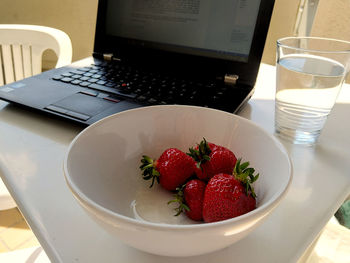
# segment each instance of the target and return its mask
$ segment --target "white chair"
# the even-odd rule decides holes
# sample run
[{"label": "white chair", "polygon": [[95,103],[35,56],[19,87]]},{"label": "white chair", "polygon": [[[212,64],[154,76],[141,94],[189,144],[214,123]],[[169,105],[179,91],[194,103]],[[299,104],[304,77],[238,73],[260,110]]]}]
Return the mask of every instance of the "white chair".
[{"label": "white chair", "polygon": [[45,50],[50,49],[54,51],[58,58],[56,68],[70,64],[72,59],[72,45],[69,37],[67,34],[60,30],[48,27],[32,25],[14,25],[4,24],[0,26],[0,61],[3,61],[0,64],[0,86],[6,84],[40,73],[42,70],[42,55]]},{"label": "white chair", "polygon": [[[50,49],[56,53],[58,59],[57,61],[56,68],[70,64],[72,60],[72,46],[71,41],[68,35],[62,31],[57,29],[41,26],[32,25],[0,24],[0,86],[29,77],[42,72],[42,56],[45,50]],[[0,177],[0,210],[10,209],[17,206],[16,205]]]}]

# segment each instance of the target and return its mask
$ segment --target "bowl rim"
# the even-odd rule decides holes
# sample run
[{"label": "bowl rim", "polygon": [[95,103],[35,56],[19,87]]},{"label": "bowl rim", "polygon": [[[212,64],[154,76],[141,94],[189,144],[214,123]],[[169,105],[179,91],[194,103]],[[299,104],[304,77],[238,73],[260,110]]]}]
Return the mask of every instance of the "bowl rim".
[{"label": "bowl rim", "polygon": [[[266,131],[261,127],[252,121],[243,117],[234,114],[219,110],[210,108],[206,108],[198,106],[184,105],[158,105],[154,106],[147,106],[123,111],[106,117],[96,122],[82,130],[71,142],[65,154],[63,162],[63,171],[66,182],[73,195],[85,206],[87,206],[91,209],[95,209],[108,216],[122,221],[122,222],[140,227],[145,227],[160,230],[173,230],[184,231],[197,229],[200,230],[210,228],[216,228],[234,224],[239,224],[250,221],[253,218],[259,218],[264,216],[275,208],[288,192],[293,178],[293,166],[289,155],[286,149],[283,145],[277,138]],[[106,208],[88,197],[75,185],[68,172],[68,161],[69,155],[77,140],[78,140],[88,131],[101,125],[105,122],[118,117],[118,116],[132,113],[135,111],[151,109],[149,108],[172,108],[176,109],[180,108],[193,109],[199,109],[211,111],[216,111],[221,114],[225,114],[244,122],[252,125],[270,138],[286,158],[288,165],[288,176],[286,184],[275,193],[272,196],[267,202],[251,211],[240,216],[220,221],[208,223],[202,222],[203,223],[186,224],[182,225],[165,223],[156,223],[145,220],[143,221],[117,213]]]}]

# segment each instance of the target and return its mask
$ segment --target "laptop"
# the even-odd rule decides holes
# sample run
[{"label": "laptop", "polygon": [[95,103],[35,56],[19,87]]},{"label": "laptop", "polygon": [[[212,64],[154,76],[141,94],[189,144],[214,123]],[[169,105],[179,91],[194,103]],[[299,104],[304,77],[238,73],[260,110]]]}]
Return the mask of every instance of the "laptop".
[{"label": "laptop", "polygon": [[133,108],[155,105],[171,104],[194,105],[218,109],[234,113],[238,112],[252,95],[260,63],[273,8],[274,0],[227,0],[223,1],[205,0],[99,0],[98,5],[94,50],[91,56],[61,68],[50,70],[26,79],[0,87],[0,99],[31,109],[79,123],[89,125],[109,115]]}]

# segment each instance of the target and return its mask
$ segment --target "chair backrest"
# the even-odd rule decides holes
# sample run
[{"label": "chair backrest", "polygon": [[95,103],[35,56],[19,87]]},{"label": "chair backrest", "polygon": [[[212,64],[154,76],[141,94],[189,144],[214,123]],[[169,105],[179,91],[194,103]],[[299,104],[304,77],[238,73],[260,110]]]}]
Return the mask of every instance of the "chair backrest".
[{"label": "chair backrest", "polygon": [[54,51],[58,58],[56,68],[70,64],[72,59],[72,45],[69,37],[67,34],[60,30],[48,27],[32,25],[15,25],[2,24],[0,27],[0,86],[6,84],[41,73],[42,69],[42,55],[45,50],[50,49]]}]

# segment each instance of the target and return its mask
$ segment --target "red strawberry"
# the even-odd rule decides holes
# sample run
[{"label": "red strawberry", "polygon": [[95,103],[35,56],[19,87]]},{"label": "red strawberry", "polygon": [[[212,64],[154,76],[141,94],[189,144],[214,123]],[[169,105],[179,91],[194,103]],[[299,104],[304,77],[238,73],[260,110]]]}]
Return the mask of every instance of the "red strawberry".
[{"label": "red strawberry", "polygon": [[143,172],[143,179],[147,180],[152,179],[152,183],[150,187],[152,187],[155,180],[164,188],[171,191],[175,190],[179,186],[185,183],[187,179],[193,175],[195,168],[195,164],[194,160],[183,152],[178,149],[174,148],[169,148],[162,153],[158,160],[153,160],[149,157],[144,155],[142,161],[141,159],[142,164],[140,168]]},{"label": "red strawberry", "polygon": [[205,193],[206,183],[202,181],[197,179],[189,180],[184,186],[180,187],[175,195],[175,199],[168,202],[168,204],[175,202],[179,203],[179,206],[175,210],[177,211],[176,216],[180,214],[185,211],[186,215],[191,219],[197,221],[202,221],[203,219],[202,213],[203,205],[204,191]]},{"label": "red strawberry", "polygon": [[204,138],[200,143],[195,149],[191,148],[189,149],[190,153],[187,154],[192,157],[197,163],[197,168],[195,172],[198,178],[202,180],[208,180],[218,173],[224,173],[231,174],[236,163],[237,159],[233,152],[225,147],[221,146],[208,142]]},{"label": "red strawberry", "polygon": [[[215,143],[207,142],[208,145],[211,151],[214,152],[220,150],[229,150],[226,147],[214,144]],[[196,147],[197,151],[199,147],[199,146],[198,144]],[[205,138],[203,138],[203,141],[206,142]]]},{"label": "red strawberry", "polygon": [[203,218],[206,223],[214,222],[232,218],[246,213],[256,208],[256,203],[254,190],[251,184],[258,179],[259,174],[254,177],[254,168],[248,168],[249,163],[247,162],[240,165],[240,160],[238,160],[235,169],[234,175],[221,173],[216,175],[210,179],[205,190],[203,205]]},{"label": "red strawberry", "polygon": [[193,179],[187,183],[184,192],[184,199],[190,210],[185,212],[186,214],[190,219],[198,221],[204,220],[203,219],[202,211],[203,207],[203,202],[206,185],[207,184],[202,181],[197,179]]}]

